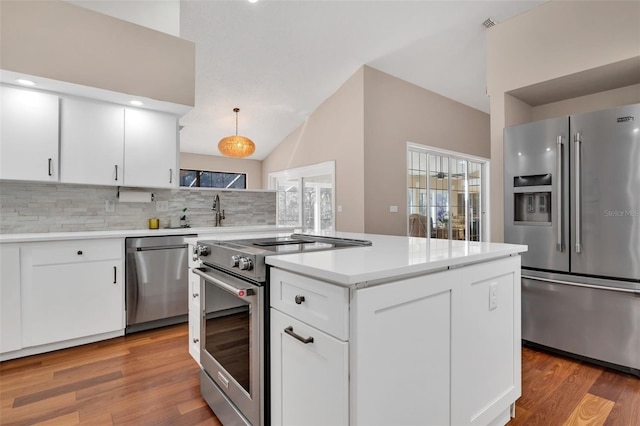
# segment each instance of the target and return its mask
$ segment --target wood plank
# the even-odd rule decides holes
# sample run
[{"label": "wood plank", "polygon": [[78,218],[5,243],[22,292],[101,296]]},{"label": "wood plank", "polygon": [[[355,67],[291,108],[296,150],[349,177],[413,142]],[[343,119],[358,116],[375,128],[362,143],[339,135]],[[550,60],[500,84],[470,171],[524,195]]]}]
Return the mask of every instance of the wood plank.
[{"label": "wood plank", "polygon": [[614,406],[614,402],[591,394],[587,392],[582,398],[578,405],[574,410],[569,417],[563,424],[563,426],[599,426],[603,425]]},{"label": "wood plank", "polygon": [[79,416],[77,412],[74,412],[55,418],[43,422],[35,423],[35,425],[40,426],[73,426],[79,424]]},{"label": "wood plank", "polygon": [[16,398],[13,405],[16,408],[54,397],[60,395],[92,387],[102,383],[109,382],[122,377],[122,373],[118,372],[107,374],[76,381],[66,385],[55,387]]},{"label": "wood plank", "polygon": [[583,396],[591,387],[603,370],[600,368],[581,363],[573,366],[565,380],[554,390],[553,397],[544,398],[541,404],[536,404],[534,414],[530,419],[528,424],[548,425],[553,424],[552,418],[560,424],[566,420],[579,403]]},{"label": "wood plank", "polygon": [[628,375],[610,370],[604,370],[589,391],[589,393],[612,401],[617,401],[623,389],[623,383],[629,375]]},{"label": "wood plank", "polygon": [[[543,368],[537,376],[527,383],[527,390],[518,401],[520,407],[527,409],[529,411],[534,412],[551,397],[555,392],[571,375],[579,363],[573,360],[562,358],[553,358],[553,362],[544,362]],[[527,364],[523,364],[523,372],[531,367]],[[522,376],[525,377],[525,372]]]},{"label": "wood plank", "polygon": [[604,424],[606,426],[636,426],[640,425],[640,379],[632,376],[626,376],[620,384],[621,390],[619,397],[615,402],[615,405]]}]

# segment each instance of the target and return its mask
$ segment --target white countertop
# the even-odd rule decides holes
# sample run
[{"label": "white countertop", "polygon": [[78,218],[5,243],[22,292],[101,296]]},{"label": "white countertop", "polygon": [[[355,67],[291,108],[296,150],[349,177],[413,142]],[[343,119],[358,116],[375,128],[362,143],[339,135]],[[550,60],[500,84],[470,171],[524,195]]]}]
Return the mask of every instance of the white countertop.
[{"label": "white countertop", "polygon": [[282,228],[271,225],[266,226],[240,226],[191,228],[166,228],[154,229],[94,231],[75,232],[35,233],[11,234],[4,234],[0,235],[0,243],[17,243],[47,241],[86,239],[113,238],[138,237],[173,235],[185,235],[196,234],[200,236],[222,234],[226,236],[229,234],[245,233],[282,232],[290,232],[294,228]]},{"label": "white countertop", "polygon": [[423,274],[458,266],[486,261],[527,251],[527,246],[499,243],[488,243],[456,241],[367,234],[334,232],[326,235],[331,236],[370,240],[373,246],[314,252],[267,256],[266,264],[342,285],[352,286],[356,284],[395,279],[406,275]]}]

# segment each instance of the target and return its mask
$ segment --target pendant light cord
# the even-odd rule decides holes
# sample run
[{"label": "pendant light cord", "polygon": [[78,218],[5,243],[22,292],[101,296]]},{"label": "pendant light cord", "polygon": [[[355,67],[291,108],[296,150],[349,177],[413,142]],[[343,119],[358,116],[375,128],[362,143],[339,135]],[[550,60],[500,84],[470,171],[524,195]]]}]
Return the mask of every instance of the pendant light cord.
[{"label": "pendant light cord", "polygon": [[234,108],[234,112],[236,113],[236,136],[238,136],[238,116],[239,108],[235,107],[237,108]]}]

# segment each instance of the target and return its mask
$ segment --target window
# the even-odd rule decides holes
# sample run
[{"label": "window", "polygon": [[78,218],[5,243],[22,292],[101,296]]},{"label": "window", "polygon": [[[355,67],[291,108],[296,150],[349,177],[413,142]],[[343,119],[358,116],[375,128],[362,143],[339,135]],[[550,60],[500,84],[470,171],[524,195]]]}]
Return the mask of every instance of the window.
[{"label": "window", "polygon": [[312,232],[333,231],[335,222],[334,201],[335,162],[331,161],[310,166],[287,170],[269,174],[269,187],[278,191],[277,198],[277,225],[282,226],[302,227],[303,232]]},{"label": "window", "polygon": [[246,174],[242,173],[207,171],[180,169],[180,186],[187,187],[202,187],[223,188],[246,189]]},{"label": "window", "polygon": [[408,144],[408,236],[473,241],[481,241],[485,232],[488,221],[485,215],[487,203],[485,182],[488,175],[488,160],[463,154],[431,148],[415,144]]}]

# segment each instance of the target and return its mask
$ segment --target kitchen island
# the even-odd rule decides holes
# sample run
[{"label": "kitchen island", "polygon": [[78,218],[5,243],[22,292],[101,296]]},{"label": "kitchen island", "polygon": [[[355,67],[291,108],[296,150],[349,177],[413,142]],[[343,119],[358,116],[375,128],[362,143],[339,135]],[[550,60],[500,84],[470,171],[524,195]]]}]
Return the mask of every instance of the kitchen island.
[{"label": "kitchen island", "polygon": [[520,253],[527,250],[526,246],[344,233],[335,233],[331,236],[372,240],[372,246],[339,250],[269,256],[266,261],[270,268],[271,414],[272,424],[433,425],[483,425],[506,424],[514,413],[515,402],[521,393],[520,322]]}]

